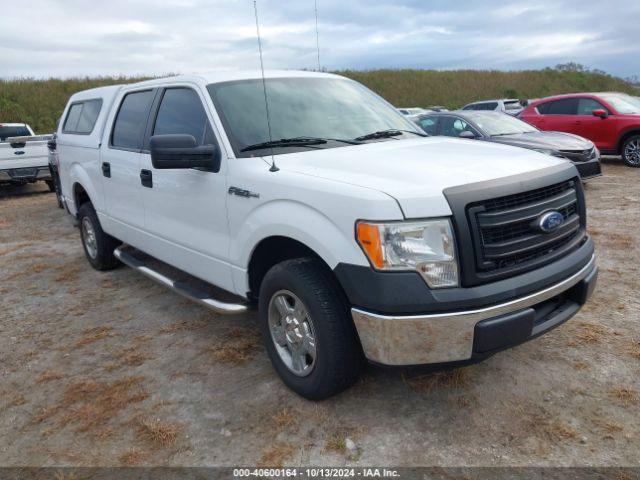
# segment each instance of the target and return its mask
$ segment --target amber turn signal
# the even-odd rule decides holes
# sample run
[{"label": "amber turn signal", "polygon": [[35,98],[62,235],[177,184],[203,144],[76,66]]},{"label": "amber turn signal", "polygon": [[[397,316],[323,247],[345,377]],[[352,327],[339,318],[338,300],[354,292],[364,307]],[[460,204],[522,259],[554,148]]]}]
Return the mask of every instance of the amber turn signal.
[{"label": "amber turn signal", "polygon": [[357,224],[357,238],[358,242],[375,268],[381,269],[384,264],[384,260],[382,247],[380,239],[380,232],[378,226],[362,222]]}]

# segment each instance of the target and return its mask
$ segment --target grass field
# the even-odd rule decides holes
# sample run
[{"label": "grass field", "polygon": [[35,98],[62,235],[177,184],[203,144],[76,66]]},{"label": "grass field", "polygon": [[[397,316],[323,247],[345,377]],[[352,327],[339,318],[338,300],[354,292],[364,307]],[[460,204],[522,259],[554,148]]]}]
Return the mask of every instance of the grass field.
[{"label": "grass field", "polygon": [[[638,94],[638,88],[621,79],[598,72],[576,71],[562,71],[553,69],[510,72],[462,70],[448,71],[412,70],[344,71],[340,73],[363,83],[397,106],[418,106],[443,105],[449,108],[456,108],[472,101],[499,97],[533,98],[569,92],[614,90]],[[51,133],[70,95],[78,91],[99,86],[137,81],[141,78],[104,77],[100,78],[56,79],[37,80],[33,79],[0,80],[0,122],[25,122],[31,125],[37,133]]]}]

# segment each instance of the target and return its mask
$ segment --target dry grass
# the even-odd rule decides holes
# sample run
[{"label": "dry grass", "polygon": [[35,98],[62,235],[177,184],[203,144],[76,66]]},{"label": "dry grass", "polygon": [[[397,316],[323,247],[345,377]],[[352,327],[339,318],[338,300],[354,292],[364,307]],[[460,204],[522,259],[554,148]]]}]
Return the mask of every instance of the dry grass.
[{"label": "dry grass", "polygon": [[601,325],[584,322],[576,322],[573,326],[574,330],[577,330],[571,341],[566,345],[574,347],[580,345],[592,345],[600,342],[603,336],[607,335],[607,329]]},{"label": "dry grass", "polygon": [[8,255],[9,254],[29,247],[33,245],[33,243],[31,242],[21,242],[17,244],[10,247],[7,247],[0,249],[0,256]]},{"label": "dry grass", "polygon": [[615,435],[621,434],[625,430],[622,426],[612,421],[597,419],[592,419],[594,424],[605,432],[604,438],[613,439]]},{"label": "dry grass", "polygon": [[40,375],[36,381],[39,384],[47,382],[64,378],[64,375],[58,372],[50,370],[47,370]]},{"label": "dry grass", "polygon": [[31,266],[30,269],[33,273],[40,273],[50,268],[51,268],[49,264],[43,263],[36,263]]},{"label": "dry grass", "polygon": [[112,382],[102,382],[91,380],[82,380],[70,383],[58,404],[44,408],[35,418],[34,422],[43,422],[49,420],[55,420],[58,427],[64,427],[68,425],[75,425],[79,431],[84,432],[91,431],[98,434],[103,434],[108,428],[108,423],[120,413],[125,410],[131,405],[145,400],[148,396],[142,385],[142,377],[125,377]]},{"label": "dry grass", "polygon": [[346,446],[346,442],[347,438],[356,439],[360,433],[358,429],[342,426],[335,429],[326,439],[324,448],[326,450],[341,453],[345,453],[347,449]]},{"label": "dry grass", "polygon": [[581,361],[576,361],[573,363],[573,367],[577,370],[584,370],[589,368],[589,364],[585,362]]},{"label": "dry grass", "polygon": [[14,407],[23,405],[27,403],[26,397],[22,394],[15,394],[8,404],[8,407]]},{"label": "dry grass", "polygon": [[112,336],[112,332],[113,328],[109,326],[101,326],[99,327],[95,327],[84,330],[81,338],[74,344],[74,348],[80,348]]},{"label": "dry grass", "polygon": [[519,420],[519,424],[514,428],[510,427],[511,431],[518,432],[521,436],[534,438],[539,442],[543,450],[547,450],[551,444],[556,444],[572,440],[576,440],[579,436],[577,431],[560,418],[552,416],[552,414],[543,408],[525,401],[518,406],[512,415],[513,420]]},{"label": "dry grass", "polygon": [[625,406],[629,406],[636,403],[638,399],[638,392],[631,388],[625,387],[616,387],[610,390],[610,396],[621,404]]},{"label": "dry grass", "polygon": [[330,435],[327,439],[325,443],[325,450],[329,451],[333,451],[337,452],[342,453],[346,451],[346,435],[343,433],[335,433]]},{"label": "dry grass", "polygon": [[286,407],[273,415],[272,419],[275,425],[278,430],[282,430],[288,427],[296,426],[298,422],[299,412],[290,408]]},{"label": "dry grass", "polygon": [[138,438],[146,441],[156,446],[163,447],[167,447],[175,443],[178,437],[183,430],[183,426],[179,424],[164,422],[157,418],[140,418],[136,420],[136,430]]},{"label": "dry grass", "polygon": [[64,264],[55,268],[57,273],[54,277],[54,282],[70,282],[76,279],[79,273],[84,270],[83,266],[78,265],[74,264]]},{"label": "dry grass", "polygon": [[197,319],[193,321],[185,321],[173,323],[164,327],[159,330],[159,333],[164,334],[169,334],[178,332],[189,331],[194,331],[199,330],[207,326],[207,322],[203,319]]},{"label": "dry grass", "polygon": [[146,351],[147,345],[151,338],[146,336],[138,336],[134,338],[129,346],[121,350],[114,355],[115,360],[104,367],[106,371],[110,372],[123,367],[136,367],[141,365],[151,358],[153,357]]},{"label": "dry grass", "polygon": [[120,463],[125,466],[136,466],[146,459],[149,455],[148,453],[135,448],[122,453],[118,458]]},{"label": "dry grass", "polygon": [[243,364],[250,360],[257,349],[259,342],[259,338],[257,334],[254,330],[246,328],[230,330],[226,335],[227,339],[222,342],[207,349],[217,361],[233,364]]},{"label": "dry grass", "polygon": [[292,444],[284,442],[277,442],[266,447],[263,451],[257,463],[257,466],[263,468],[265,467],[282,468],[286,460],[292,457],[296,450],[296,448]]},{"label": "dry grass", "polygon": [[629,354],[634,358],[640,360],[640,341],[634,341],[629,349]]},{"label": "dry grass", "polygon": [[430,392],[434,389],[451,390],[460,390],[468,387],[470,383],[469,368],[460,368],[447,371],[413,377],[402,376],[403,380],[409,387],[412,391],[426,392]]}]

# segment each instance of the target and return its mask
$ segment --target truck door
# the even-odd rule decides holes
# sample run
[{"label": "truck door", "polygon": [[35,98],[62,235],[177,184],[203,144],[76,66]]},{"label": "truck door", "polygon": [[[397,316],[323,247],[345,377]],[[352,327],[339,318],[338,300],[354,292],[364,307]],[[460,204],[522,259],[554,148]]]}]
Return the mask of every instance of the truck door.
[{"label": "truck door", "polygon": [[142,191],[146,222],[145,229],[151,235],[148,253],[162,260],[227,290],[233,290],[231,271],[228,263],[229,235],[226,210],[228,197],[224,161],[219,172],[207,171],[203,169],[154,169],[148,147],[150,136],[170,134],[191,134],[200,145],[219,145],[206,110],[204,100],[196,87],[186,86],[172,86],[159,92],[147,131],[141,161],[141,170],[147,177],[147,182]]},{"label": "truck door", "polygon": [[99,168],[102,176],[105,200],[105,230],[122,240],[135,244],[134,240],[139,230],[144,228],[144,214],[140,174],[141,150],[145,129],[156,90],[149,89],[129,92],[123,96],[111,127],[109,123],[106,128]]}]

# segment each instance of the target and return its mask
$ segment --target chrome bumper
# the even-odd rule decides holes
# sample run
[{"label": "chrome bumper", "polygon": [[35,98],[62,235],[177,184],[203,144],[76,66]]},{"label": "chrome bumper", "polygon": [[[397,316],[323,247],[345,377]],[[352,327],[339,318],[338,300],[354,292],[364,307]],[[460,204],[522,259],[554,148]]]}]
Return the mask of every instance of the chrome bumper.
[{"label": "chrome bumper", "polygon": [[550,287],[532,294],[503,303],[481,309],[438,314],[389,316],[372,313],[356,308],[352,308],[352,315],[365,355],[369,360],[386,365],[412,365],[451,362],[470,359],[473,353],[474,329],[477,323],[483,320],[507,314],[530,307],[550,299],[573,287],[589,275],[595,267],[595,255],[585,267],[570,277]]}]

